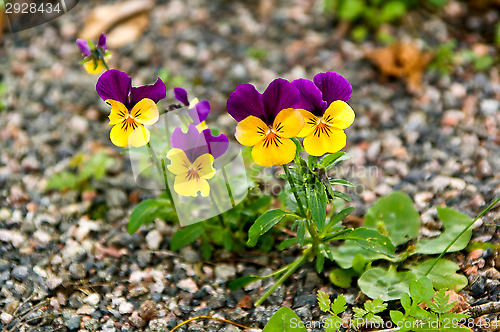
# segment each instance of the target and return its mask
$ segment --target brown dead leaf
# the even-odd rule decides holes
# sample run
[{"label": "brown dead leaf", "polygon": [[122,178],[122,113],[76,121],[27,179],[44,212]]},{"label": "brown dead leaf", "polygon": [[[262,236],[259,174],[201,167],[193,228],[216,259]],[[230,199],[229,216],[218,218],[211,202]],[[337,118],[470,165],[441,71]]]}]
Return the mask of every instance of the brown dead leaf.
[{"label": "brown dead leaf", "polygon": [[421,89],[420,85],[424,70],[432,58],[432,54],[421,52],[420,50],[414,43],[406,42],[397,42],[387,47],[366,51],[365,56],[377,65],[377,66],[384,75],[389,76],[401,77],[405,78],[408,90],[411,92],[417,92]]},{"label": "brown dead leaf", "polygon": [[100,6],[94,9],[86,20],[86,23],[80,34],[80,38],[85,39],[96,40],[102,32],[107,32],[107,43],[110,48],[117,48],[134,41],[141,36],[149,24],[149,13],[154,6],[155,0],[130,0],[132,1],[121,2],[111,5],[106,5]]},{"label": "brown dead leaf", "polygon": [[449,299],[448,303],[451,303],[456,302],[454,307],[451,310],[451,312],[458,313],[462,312],[470,308],[469,304],[466,300],[464,296],[458,293],[453,290],[449,290],[445,292],[445,293],[449,295]]}]

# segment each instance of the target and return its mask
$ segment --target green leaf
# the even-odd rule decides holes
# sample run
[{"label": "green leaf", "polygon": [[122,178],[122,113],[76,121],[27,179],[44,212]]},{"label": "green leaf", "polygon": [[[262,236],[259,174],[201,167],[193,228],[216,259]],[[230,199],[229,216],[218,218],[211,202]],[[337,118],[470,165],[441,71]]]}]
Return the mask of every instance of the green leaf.
[{"label": "green leaf", "polygon": [[322,232],[325,226],[326,215],[327,195],[324,186],[317,181],[313,188],[307,187],[308,194],[307,197],[309,202],[309,206],[311,213],[312,218],[319,231]]},{"label": "green leaf", "polygon": [[347,269],[335,268],[330,272],[329,277],[331,282],[336,286],[341,288],[346,289],[350,287],[352,282],[352,278],[357,275],[356,274],[352,269]]},{"label": "green leaf", "polygon": [[449,295],[444,292],[446,292],[444,289],[437,292],[434,298],[434,301],[432,302],[427,303],[430,309],[434,312],[438,314],[442,314],[446,313],[452,309],[456,303],[457,302],[448,303],[449,301]]},{"label": "green leaf", "polygon": [[193,242],[201,236],[205,231],[205,227],[204,223],[197,223],[185,227],[178,230],[174,235],[171,240],[170,245],[170,249],[174,251],[178,250],[183,247]]},{"label": "green leaf", "polygon": [[[392,322],[398,326],[401,326],[398,323],[406,321],[403,313],[399,311],[391,310],[390,313],[390,315]],[[402,323],[401,325],[403,325]]]},{"label": "green leaf", "polygon": [[335,185],[342,185],[346,187],[355,187],[353,186],[355,185],[348,181],[339,179],[330,179],[329,181],[332,186]]},{"label": "green leaf", "polygon": [[346,194],[337,190],[332,190],[331,192],[335,198],[336,197],[337,197],[342,199],[348,202],[352,202],[352,199]]},{"label": "green leaf", "polygon": [[325,312],[329,312],[330,310],[331,302],[328,294],[327,294],[319,289],[317,293],[317,298],[318,304],[321,310]]},{"label": "green leaf", "polygon": [[432,282],[429,277],[422,277],[417,280],[412,280],[410,283],[409,288],[412,299],[418,303],[427,302],[431,300],[434,296],[435,291],[433,287]]},{"label": "green leaf", "polygon": [[[415,253],[424,254],[437,254],[442,252],[460,233],[464,229],[472,222],[472,219],[468,216],[460,212],[450,208],[442,207],[437,208],[439,218],[442,222],[444,230],[439,237],[431,239],[418,240],[415,250]],[[464,249],[470,241],[472,234],[472,230],[470,229],[462,235],[448,251],[449,252],[455,252]]]},{"label": "green leaf", "polygon": [[340,162],[346,160],[350,159],[352,156],[342,151],[340,151],[335,153],[329,154],[322,158],[321,162],[318,166],[323,169],[328,170],[330,169]]},{"label": "green leaf", "polygon": [[[459,266],[453,262],[445,259],[441,259],[432,270],[428,276],[432,282],[435,289],[451,289],[458,291],[465,287],[468,282],[466,276],[455,273],[459,270]],[[432,258],[420,263],[408,267],[418,277],[423,277],[434,262],[436,258]]]},{"label": "green leaf", "polygon": [[307,220],[303,219],[299,221],[299,222],[297,230],[297,236],[298,242],[302,247],[304,244],[305,234],[306,226],[306,222],[308,222]]},{"label": "green leaf", "polygon": [[256,220],[254,224],[250,227],[249,232],[249,239],[247,245],[252,247],[256,245],[259,238],[264,234],[269,231],[272,227],[278,223],[284,218],[287,213],[280,209],[275,209],[266,212]]},{"label": "green leaf", "polygon": [[362,275],[358,281],[358,284],[362,292],[372,299],[379,298],[385,301],[400,299],[403,295],[409,291],[409,285],[410,281],[416,279],[416,275],[411,272],[398,272],[395,266],[392,264],[388,270],[381,268],[373,268],[368,270]]},{"label": "green leaf", "polygon": [[325,227],[324,233],[325,232],[326,234],[330,233],[332,228],[349,215],[355,210],[355,207],[349,207],[342,210],[333,216]]},{"label": "green leaf", "polygon": [[341,294],[335,299],[333,304],[331,304],[331,309],[333,312],[333,313],[337,315],[345,311],[347,307],[346,304],[347,304],[345,298],[343,294]]},{"label": "green leaf", "polygon": [[154,199],[146,199],[135,206],[130,216],[128,224],[128,231],[130,235],[134,234],[140,227],[141,225],[149,223],[156,217],[158,210],[159,206],[158,202]]},{"label": "green leaf", "polygon": [[337,329],[343,326],[343,319],[337,316],[328,316],[325,320],[325,331],[328,332],[336,332],[340,329]]},{"label": "green leaf", "polygon": [[324,267],[324,264],[325,256],[321,254],[320,254],[316,256],[316,270],[318,274],[321,273]]},{"label": "green leaf", "polygon": [[282,307],[273,315],[264,328],[263,332],[307,332],[304,324],[300,324],[301,322],[300,318],[288,307]]},{"label": "green leaf", "polygon": [[353,241],[357,244],[363,248],[371,251],[377,253],[383,254],[390,257],[394,257],[395,248],[391,241],[388,237],[381,234],[377,231],[361,227],[355,229],[351,232],[345,236],[346,241],[348,239]]},{"label": "green leaf", "polygon": [[296,238],[291,238],[293,239],[288,239],[284,241],[280,244],[278,249],[281,251],[290,247],[294,245],[299,244],[299,240]]},{"label": "green leaf", "polygon": [[381,22],[388,23],[393,21],[403,16],[406,12],[406,7],[404,3],[400,1],[391,1],[384,4],[380,13],[379,19]]},{"label": "green leaf", "polygon": [[259,280],[264,279],[264,277],[256,276],[246,276],[239,278],[230,282],[229,283],[228,285],[229,289],[233,290],[233,291],[246,286],[255,281]]},{"label": "green leaf", "polygon": [[383,311],[387,308],[387,304],[383,302],[383,300],[377,298],[372,301],[369,301],[365,302],[364,306],[366,310],[372,313],[379,313]]},{"label": "green leaf", "polygon": [[361,0],[351,0],[341,3],[343,4],[339,9],[338,13],[339,17],[343,20],[349,21],[353,21],[361,16],[365,7],[365,3]]},{"label": "green leaf", "polygon": [[355,242],[350,240],[346,240],[343,245],[332,249],[334,254],[334,258],[337,264],[343,269],[348,269],[353,267],[355,257],[361,257],[365,263],[363,266],[370,262],[378,259],[382,259],[386,257],[385,255],[381,254],[365,249],[361,247]]},{"label": "green leaf", "polygon": [[412,200],[407,194],[400,192],[395,192],[379,199],[373,206],[368,209],[365,219],[365,226],[372,229],[379,229],[379,223],[382,224],[393,244],[397,246],[417,237],[420,225],[420,217],[418,212],[415,208]]}]

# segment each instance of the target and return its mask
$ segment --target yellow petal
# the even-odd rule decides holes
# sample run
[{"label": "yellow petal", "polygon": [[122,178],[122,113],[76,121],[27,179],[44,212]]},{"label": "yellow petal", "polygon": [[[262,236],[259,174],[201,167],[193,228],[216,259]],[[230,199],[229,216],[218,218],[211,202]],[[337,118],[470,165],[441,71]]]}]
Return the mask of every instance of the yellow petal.
[{"label": "yellow petal", "polygon": [[124,121],[125,118],[127,117],[129,113],[126,107],[123,103],[111,99],[107,99],[105,102],[111,105],[111,112],[109,116],[108,117],[110,121],[109,122],[110,125],[115,125]]},{"label": "yellow petal", "polygon": [[277,115],[273,123],[273,128],[276,133],[281,137],[288,138],[295,137],[300,132],[304,125],[304,119],[300,112],[296,109],[288,108],[280,111]]},{"label": "yellow petal", "polygon": [[194,100],[189,101],[189,105],[188,109],[191,109],[195,107],[195,106],[199,101],[199,99],[197,98],[192,99]]},{"label": "yellow petal", "polygon": [[178,194],[182,196],[189,197],[189,196],[196,197],[198,192],[201,192],[201,196],[206,197],[210,194],[210,186],[208,182],[205,178],[201,177],[191,176],[190,173],[185,173],[176,176],[174,182],[174,191]]},{"label": "yellow petal", "polygon": [[159,114],[158,109],[156,104],[152,99],[144,98],[137,103],[133,108],[131,112],[131,116],[139,123],[147,125],[151,125],[157,122],[159,118]]},{"label": "yellow petal", "polygon": [[132,132],[137,126],[130,118],[119,123],[115,124],[111,130],[110,135],[111,142],[115,145],[119,147],[125,147],[129,145],[129,137]]},{"label": "yellow petal", "polygon": [[145,145],[149,142],[150,138],[150,131],[142,125],[139,124],[130,134],[129,139],[129,144],[133,146],[134,147],[140,147]]},{"label": "yellow petal", "polygon": [[235,136],[239,143],[245,146],[252,146],[263,140],[265,136],[269,130],[268,126],[260,118],[253,116],[248,116],[237,124]]},{"label": "yellow petal", "polygon": [[213,178],[215,174],[215,170],[212,165],[214,160],[213,156],[207,153],[200,156],[194,161],[193,166],[194,169],[200,177],[207,179]]},{"label": "yellow petal", "polygon": [[258,165],[267,167],[277,165],[281,165],[289,163],[294,159],[296,151],[296,146],[292,139],[280,137],[272,133],[267,137],[252,148],[252,158]]},{"label": "yellow petal", "polygon": [[105,69],[105,68],[104,64],[102,60],[98,60],[97,62],[97,66],[96,63],[92,60],[83,64],[85,70],[90,74],[98,74]]},{"label": "yellow petal", "polygon": [[202,122],[195,127],[197,128],[199,132],[201,132],[206,129],[208,129],[208,127],[205,121]]},{"label": "yellow petal", "polygon": [[325,112],[323,116],[324,121],[329,123],[332,126],[339,129],[344,129],[348,127],[353,123],[355,118],[355,114],[351,107],[345,102],[340,100],[335,100],[337,101],[332,102]]},{"label": "yellow petal", "polygon": [[297,110],[300,112],[304,119],[304,125],[302,129],[297,136],[300,137],[304,137],[310,135],[315,129],[317,125],[318,121],[318,117],[315,116],[315,115],[308,111],[301,109]]},{"label": "yellow petal", "polygon": [[319,125],[315,131],[304,139],[303,144],[305,151],[309,154],[315,156],[321,156],[327,153],[333,153],[338,151],[342,149],[346,144],[347,139],[345,134],[343,130],[334,128],[324,124]]},{"label": "yellow petal", "polygon": [[187,173],[192,166],[185,153],[182,149],[172,148],[167,152],[167,158],[171,160],[171,164],[167,166],[168,170],[172,173],[176,175]]}]

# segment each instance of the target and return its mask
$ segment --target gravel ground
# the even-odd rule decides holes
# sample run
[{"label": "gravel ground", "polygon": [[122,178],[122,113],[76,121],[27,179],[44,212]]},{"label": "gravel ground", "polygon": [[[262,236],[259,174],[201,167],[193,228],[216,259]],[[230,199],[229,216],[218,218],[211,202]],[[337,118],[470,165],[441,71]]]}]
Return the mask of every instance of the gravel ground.
[{"label": "gravel ground", "polygon": [[[255,283],[243,290],[229,292],[225,282],[246,274],[268,274],[273,267],[292,261],[297,253],[293,250],[268,254],[215,252],[213,261],[203,261],[197,244],[176,252],[168,251],[170,238],[178,227],[172,223],[159,221],[131,236],[126,232],[127,217],[137,201],[153,194],[136,187],[127,161],[110,142],[106,108],[94,90],[97,77],[85,74],[78,63],[81,56],[74,42],[91,9],[101,4],[97,1],[84,2],[57,20],[23,32],[5,35],[0,43],[0,82],[6,86],[0,111],[0,329],[8,331],[167,331],[188,317],[211,314],[260,329],[281,305],[290,306],[305,321],[322,317],[313,294],[319,289],[338,295],[326,274],[316,275],[313,266],[305,265],[261,307],[251,305],[273,280]],[[409,94],[402,80],[384,78],[362,53],[375,45],[369,41],[359,45],[346,40],[331,18],[322,14],[319,2],[295,0],[262,1],[258,7],[251,1],[191,0],[187,1],[157,1],[146,33],[137,41],[114,51],[111,66],[130,73],[135,85],[152,82],[163,69],[169,69],[174,76],[183,76],[188,93],[211,101],[213,111],[208,119],[234,130],[234,122],[225,112],[225,100],[238,84],[252,82],[262,91],[273,78],[311,78],[320,71],[334,70],[352,81],[354,93],[350,103],[357,117],[353,126],[347,130],[348,144],[345,150],[355,156],[337,171],[357,185],[350,193],[354,200],[358,217],[378,198],[397,189],[412,195],[427,227],[422,229],[422,236],[435,235],[435,206],[447,205],[473,216],[500,194],[500,78],[498,65],[479,73],[467,67],[456,67],[448,77],[429,72],[424,73],[421,94]],[[118,160],[104,179],[92,182],[93,191],[45,191],[49,176],[66,168],[74,154],[106,150]],[[470,304],[498,301],[500,280],[486,269],[500,265],[498,254],[487,250],[476,257],[465,257],[462,253],[451,255],[465,270],[474,264],[479,268],[467,271],[470,284],[462,293]],[[439,16],[431,16],[418,32],[405,27],[392,31],[398,38],[420,37],[435,46],[456,36]],[[485,226],[500,219],[498,207],[477,224],[473,237],[478,241],[499,243],[497,228]],[[458,49],[468,49],[481,42],[477,20],[483,16],[470,15],[464,23],[467,29]],[[197,321],[178,331],[239,331],[235,327],[212,321]],[[345,296],[350,304],[359,303],[358,288],[350,288]],[[265,51],[263,58],[248,55],[257,49]],[[175,101],[170,89],[165,105]],[[91,212],[101,207],[98,219]],[[489,49],[498,59],[498,49]]]}]

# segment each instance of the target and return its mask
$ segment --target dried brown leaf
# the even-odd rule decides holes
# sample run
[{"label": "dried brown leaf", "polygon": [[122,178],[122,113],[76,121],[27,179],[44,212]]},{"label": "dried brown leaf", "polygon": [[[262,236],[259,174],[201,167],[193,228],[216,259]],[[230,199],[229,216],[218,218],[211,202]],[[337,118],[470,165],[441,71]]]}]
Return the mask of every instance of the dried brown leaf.
[{"label": "dried brown leaf", "polygon": [[134,41],[142,34],[149,24],[149,13],[154,6],[155,0],[131,0],[133,1],[120,2],[115,4],[99,6],[91,12],[81,33],[80,38],[85,39],[96,40],[102,32],[108,33],[107,42],[110,48],[120,47],[126,44]]},{"label": "dried brown leaf", "polygon": [[387,47],[366,51],[365,56],[373,62],[380,70],[384,75],[389,76],[401,77],[405,79],[408,90],[412,92],[416,92],[420,91],[420,85],[424,70],[432,58],[432,54],[421,52],[419,49],[414,43],[406,42],[397,42]]}]

